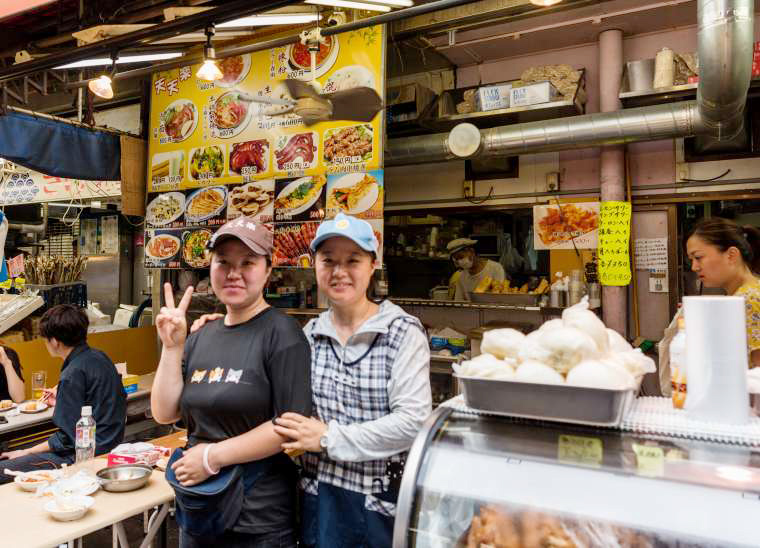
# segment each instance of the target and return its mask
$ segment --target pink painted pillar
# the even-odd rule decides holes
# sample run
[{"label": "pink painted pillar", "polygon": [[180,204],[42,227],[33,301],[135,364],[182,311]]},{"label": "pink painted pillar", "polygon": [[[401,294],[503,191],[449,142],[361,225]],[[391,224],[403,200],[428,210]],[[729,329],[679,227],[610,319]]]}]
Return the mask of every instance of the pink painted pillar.
[{"label": "pink painted pillar", "polygon": [[[612,29],[599,34],[599,69],[600,107],[601,113],[620,110],[619,92],[623,73],[623,30]],[[602,147],[600,157],[600,184],[602,201],[625,201],[625,156],[624,145]],[[627,321],[627,287],[604,286],[602,290],[603,316],[604,322],[609,328],[614,329],[625,336]]]}]

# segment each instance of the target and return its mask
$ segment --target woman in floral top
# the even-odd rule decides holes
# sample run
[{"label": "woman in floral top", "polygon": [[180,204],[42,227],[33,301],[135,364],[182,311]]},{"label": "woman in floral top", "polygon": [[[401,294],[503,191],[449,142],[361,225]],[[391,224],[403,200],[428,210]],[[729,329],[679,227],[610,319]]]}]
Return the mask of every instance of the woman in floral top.
[{"label": "woman in floral top", "polygon": [[692,263],[692,269],[706,287],[718,287],[724,289],[729,296],[744,296],[746,304],[747,339],[750,367],[760,366],[760,280],[756,277],[760,270],[760,230],[751,226],[741,226],[732,221],[719,218],[701,220],[687,241],[687,254]]}]

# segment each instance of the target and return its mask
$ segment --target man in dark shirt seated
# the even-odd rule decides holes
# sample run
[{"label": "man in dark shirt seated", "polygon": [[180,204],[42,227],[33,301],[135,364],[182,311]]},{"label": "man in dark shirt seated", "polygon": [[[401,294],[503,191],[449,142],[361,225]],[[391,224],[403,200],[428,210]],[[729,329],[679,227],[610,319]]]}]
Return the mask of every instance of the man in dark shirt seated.
[{"label": "man in dark shirt seated", "polygon": [[[59,429],[48,440],[30,448],[0,454],[0,465],[0,470],[26,471],[56,468],[65,463],[70,464],[75,461],[75,426],[80,417],[83,406],[91,406],[96,426],[96,454],[106,453],[122,442],[126,418],[126,396],[118,373],[113,363],[106,354],[87,345],[86,339],[89,322],[85,312],[71,305],[60,305],[47,310],[40,322],[40,331],[49,353],[64,360],[57,389],[53,396],[55,403],[53,422]],[[0,472],[0,483],[8,483],[14,478]]]}]

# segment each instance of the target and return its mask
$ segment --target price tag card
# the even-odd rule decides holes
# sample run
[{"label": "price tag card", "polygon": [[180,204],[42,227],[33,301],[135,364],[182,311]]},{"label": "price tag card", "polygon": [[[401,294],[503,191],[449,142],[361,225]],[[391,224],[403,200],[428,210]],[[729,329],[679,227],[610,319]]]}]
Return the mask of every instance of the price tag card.
[{"label": "price tag card", "polygon": [[560,435],[558,441],[558,460],[563,463],[580,464],[585,466],[600,467],[603,460],[603,445],[601,439],[567,435]]},{"label": "price tag card", "polygon": [[604,285],[611,286],[627,286],[631,280],[630,255],[629,240],[630,242],[631,202],[610,201],[601,203],[600,212],[599,246],[598,253],[600,282]]},{"label": "price tag card", "polygon": [[660,447],[636,444],[633,444],[633,449],[636,456],[638,474],[653,477],[662,477],[664,474],[665,457],[664,452]]}]

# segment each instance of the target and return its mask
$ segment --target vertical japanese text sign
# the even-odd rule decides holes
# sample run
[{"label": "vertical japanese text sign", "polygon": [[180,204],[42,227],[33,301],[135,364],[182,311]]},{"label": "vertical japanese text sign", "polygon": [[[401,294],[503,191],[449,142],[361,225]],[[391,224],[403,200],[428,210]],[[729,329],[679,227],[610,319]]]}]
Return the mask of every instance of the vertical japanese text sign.
[{"label": "vertical japanese text sign", "polygon": [[609,286],[626,286],[631,282],[631,276],[629,247],[631,215],[631,202],[610,201],[601,203],[600,216],[599,243],[598,255],[599,259],[599,273],[601,284]]}]

